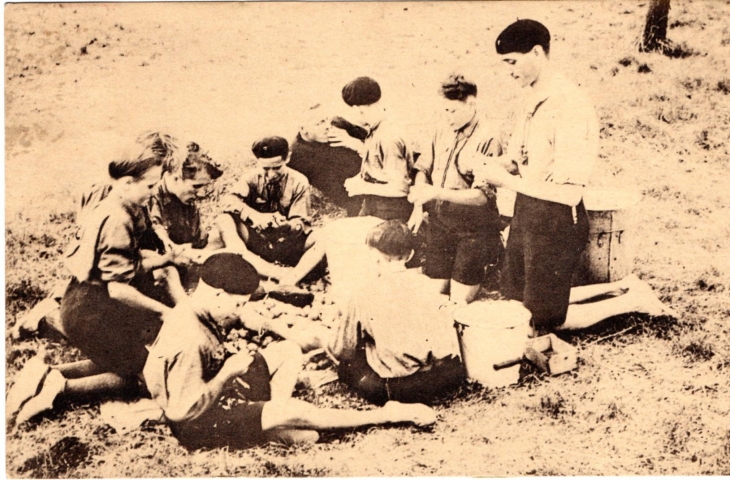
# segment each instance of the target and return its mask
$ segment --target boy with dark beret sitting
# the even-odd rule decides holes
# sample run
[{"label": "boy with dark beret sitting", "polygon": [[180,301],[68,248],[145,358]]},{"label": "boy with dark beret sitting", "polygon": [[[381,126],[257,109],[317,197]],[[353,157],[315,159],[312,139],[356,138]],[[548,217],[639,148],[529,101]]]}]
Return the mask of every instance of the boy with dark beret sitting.
[{"label": "boy with dark beret sitting", "polygon": [[218,245],[242,254],[264,276],[278,280],[286,270],[278,265],[295,266],[305,251],[314,245],[315,237],[312,233],[310,211],[310,186],[306,176],[288,167],[289,147],[286,139],[274,136],[261,139],[254,143],[252,150],[257,160],[256,168],[246,173],[240,181],[223,200],[223,214],[215,220],[218,235],[215,241]]}]

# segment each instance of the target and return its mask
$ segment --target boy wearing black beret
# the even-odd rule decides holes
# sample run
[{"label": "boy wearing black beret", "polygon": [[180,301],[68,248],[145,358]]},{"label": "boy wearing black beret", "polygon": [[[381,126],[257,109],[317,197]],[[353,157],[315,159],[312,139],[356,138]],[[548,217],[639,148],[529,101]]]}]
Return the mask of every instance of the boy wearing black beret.
[{"label": "boy wearing black beret", "polygon": [[404,223],[408,221],[413,208],[406,198],[411,184],[411,172],[414,160],[412,151],[404,140],[387,120],[385,109],[381,102],[381,89],[376,81],[368,77],[359,77],[344,86],[342,93],[343,100],[353,112],[349,119],[367,130],[367,135],[362,142],[352,137],[341,129],[330,129],[329,138],[330,145],[345,147],[357,152],[362,159],[361,169],[357,175],[346,180],[345,186],[350,196],[363,196],[363,201],[359,216],[373,216],[387,220],[400,220]]},{"label": "boy wearing black beret", "polygon": [[261,139],[253,143],[252,150],[257,160],[257,167],[246,173],[239,182],[223,200],[224,215],[219,216],[215,223],[220,237],[215,239],[226,247],[240,253],[264,276],[278,280],[286,270],[276,264],[295,266],[304,252],[314,244],[309,206],[310,200],[310,184],[305,176],[287,166],[289,151],[288,141],[281,137],[274,136]]}]

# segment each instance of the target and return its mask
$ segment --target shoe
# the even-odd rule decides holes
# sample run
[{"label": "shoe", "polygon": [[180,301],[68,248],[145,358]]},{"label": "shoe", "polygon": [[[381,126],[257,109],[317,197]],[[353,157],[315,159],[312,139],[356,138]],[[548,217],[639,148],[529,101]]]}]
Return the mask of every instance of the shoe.
[{"label": "shoe", "polygon": [[52,369],[46,376],[40,392],[25,403],[16,417],[16,426],[21,424],[29,420],[35,416],[45,411],[52,409],[54,401],[65,388],[66,380],[58,370]]},{"label": "shoe", "polygon": [[16,417],[24,404],[37,394],[40,390],[44,380],[50,371],[50,366],[46,365],[44,361],[45,354],[41,351],[35,356],[26,362],[22,369],[16,374],[14,385],[10,388],[6,401],[6,424],[11,427],[15,422]]},{"label": "shoe", "polygon": [[312,304],[314,299],[314,294],[304,289],[295,286],[287,285],[278,285],[270,288],[267,293],[270,298],[302,308]]}]

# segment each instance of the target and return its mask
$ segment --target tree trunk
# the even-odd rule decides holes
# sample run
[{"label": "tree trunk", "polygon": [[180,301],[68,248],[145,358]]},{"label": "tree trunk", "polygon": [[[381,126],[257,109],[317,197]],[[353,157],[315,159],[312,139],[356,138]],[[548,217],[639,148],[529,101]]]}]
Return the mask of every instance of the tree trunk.
[{"label": "tree trunk", "polygon": [[667,42],[666,38],[668,23],[668,16],[670,8],[670,0],[650,0],[643,36],[643,40],[640,46],[640,51],[647,52],[661,50],[665,47]]}]

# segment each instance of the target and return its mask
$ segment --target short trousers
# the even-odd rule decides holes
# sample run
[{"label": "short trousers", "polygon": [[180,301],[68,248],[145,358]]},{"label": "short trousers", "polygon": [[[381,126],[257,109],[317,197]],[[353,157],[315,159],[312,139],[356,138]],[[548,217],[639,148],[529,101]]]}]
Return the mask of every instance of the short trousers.
[{"label": "short trousers", "polygon": [[505,269],[501,281],[501,292],[506,298],[521,301],[532,314],[532,327],[541,330],[549,330],[564,324],[567,315],[573,271],[586,245],[589,227],[587,213],[582,201],[575,208],[575,220],[572,207],[557,203],[540,200],[518,193],[506,249]]},{"label": "short trousers", "polygon": [[[132,307],[110,297],[106,282],[78,282],[74,277],[67,287],[60,304],[60,316],[63,330],[70,343],[81,350],[83,354],[105,371],[115,373],[121,376],[132,376],[141,373],[147,360],[148,352],[146,346],[154,341],[161,327],[161,322],[158,314],[144,309]],[[136,287],[151,284],[151,280],[134,278],[132,285]]]},{"label": "short trousers", "polygon": [[457,230],[443,222],[438,215],[429,216],[429,222],[426,241],[426,255],[423,271],[428,277],[436,279],[452,279],[464,285],[472,286],[481,284],[484,279],[486,266],[495,263],[498,259],[501,247],[500,233],[497,225],[492,228],[486,228],[472,231],[462,228]]},{"label": "short trousers", "polygon": [[405,377],[391,378],[384,379],[377,374],[367,362],[365,347],[362,345],[357,347],[357,351],[353,360],[340,363],[338,373],[341,380],[367,400],[373,403],[380,405],[392,400],[407,403],[430,403],[447,393],[456,389],[463,383],[466,377],[466,372],[460,359],[454,356],[434,361],[430,369],[419,371]]},{"label": "short trousers", "polygon": [[261,420],[264,405],[271,399],[269,368],[263,356],[257,352],[246,374],[236,377],[246,385],[242,385],[235,379],[228,384],[219,398],[199,417],[190,421],[171,423],[171,430],[182,446],[190,450],[205,448],[210,449],[227,447],[233,449],[246,449],[261,443],[264,439]]},{"label": "short trousers", "polygon": [[[246,243],[247,248],[253,253],[270,263],[279,263],[288,266],[294,266],[298,263],[305,251],[305,247],[310,231],[306,230],[293,230],[287,227],[269,227],[265,229],[258,229],[246,224],[245,226],[248,231],[249,237]],[[232,213],[232,217],[239,228],[241,225],[241,219],[236,215]]]},{"label": "short trousers", "polygon": [[406,197],[383,197],[372,195],[365,195],[363,199],[362,207],[358,216],[373,216],[385,220],[399,220],[404,223],[407,223],[413,210],[413,205],[408,201]]}]

